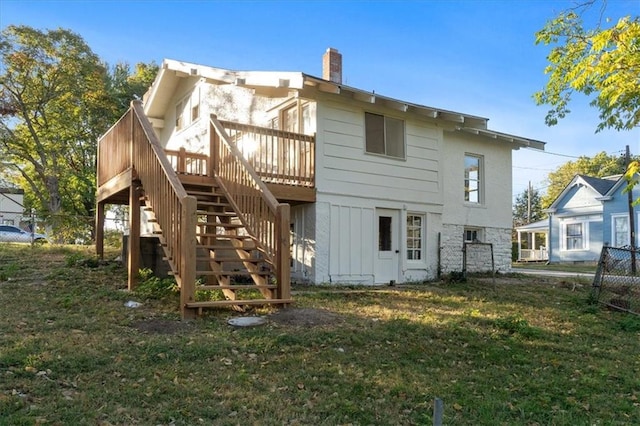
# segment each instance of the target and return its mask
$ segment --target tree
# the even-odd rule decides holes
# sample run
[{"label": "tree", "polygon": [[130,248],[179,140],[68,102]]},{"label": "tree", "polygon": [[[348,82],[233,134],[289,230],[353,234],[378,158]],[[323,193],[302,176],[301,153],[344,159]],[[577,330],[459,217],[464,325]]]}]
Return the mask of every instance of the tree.
[{"label": "tree", "polygon": [[516,197],[513,210],[513,215],[514,227],[520,226],[535,222],[544,219],[547,215],[543,212],[541,196],[538,190],[533,188],[525,190]]},{"label": "tree", "polygon": [[610,155],[605,152],[600,152],[593,157],[581,156],[576,160],[565,163],[549,174],[547,179],[549,183],[546,194],[542,199],[542,207],[547,209],[577,174],[581,174],[593,177],[602,177],[616,175],[625,173],[626,167],[624,156]]},{"label": "tree", "polygon": [[139,65],[134,76],[128,75],[129,65],[123,64],[115,66],[113,75],[109,73],[109,69],[77,34],[65,29],[43,31],[24,26],[8,26],[0,34],[0,156],[4,165],[18,175],[17,182],[25,191],[25,198],[29,206],[33,208],[55,228],[60,228],[64,222],[72,229],[78,229],[83,234],[92,229],[95,200],[95,161],[97,140],[129,107],[122,102],[125,97],[132,99],[135,94],[141,95],[141,87],[152,80],[148,77],[156,65]]},{"label": "tree", "polygon": [[[561,13],[555,18],[547,22],[544,28],[536,33],[536,44],[554,45],[547,57],[549,64],[544,71],[549,77],[544,89],[533,95],[538,105],[546,104],[552,107],[545,119],[547,125],[554,125],[571,111],[567,108],[575,91],[591,97],[590,105],[599,109],[600,122],[597,126],[596,132],[608,128],[619,130],[630,130],[640,124],[640,21],[638,16],[624,16],[615,21],[607,19],[604,23],[610,25],[605,28],[600,21],[593,30],[584,28],[582,17],[597,1],[591,0]],[[607,3],[603,2],[602,13]]]}]

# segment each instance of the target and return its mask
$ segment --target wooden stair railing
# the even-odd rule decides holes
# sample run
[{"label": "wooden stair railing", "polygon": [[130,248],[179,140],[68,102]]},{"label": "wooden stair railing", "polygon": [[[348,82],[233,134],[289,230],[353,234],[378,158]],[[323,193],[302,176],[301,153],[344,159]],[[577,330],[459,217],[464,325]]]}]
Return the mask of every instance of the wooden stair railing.
[{"label": "wooden stair railing", "polygon": [[221,122],[217,120],[216,116],[212,115],[210,121],[210,154],[212,174],[216,179],[221,190],[237,214],[248,233],[252,235],[269,261],[273,265],[276,283],[275,299],[290,300],[289,225],[290,208],[288,204],[279,203],[251,165],[244,157],[234,142],[230,138]]},{"label": "wooden stair railing", "polygon": [[144,190],[146,202],[153,210],[162,233],[162,245],[180,288],[180,304],[183,318],[195,316],[195,311],[187,308],[187,303],[195,301],[196,261],[196,198],[187,194],[162,148],[148,119],[145,114],[140,101],[134,101],[131,105],[133,116],[131,123],[131,161]]}]

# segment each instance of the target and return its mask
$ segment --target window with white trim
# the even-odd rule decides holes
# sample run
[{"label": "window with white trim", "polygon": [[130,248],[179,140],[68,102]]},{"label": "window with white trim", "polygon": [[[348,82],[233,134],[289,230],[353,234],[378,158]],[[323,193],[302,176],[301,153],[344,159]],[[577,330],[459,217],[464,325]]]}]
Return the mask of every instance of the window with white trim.
[{"label": "window with white trim", "polygon": [[365,112],[365,147],[367,153],[379,154],[401,159],[405,159],[405,133],[403,120],[393,118],[377,114]]},{"label": "window with white trim", "polygon": [[200,115],[200,88],[196,87],[191,93],[183,98],[176,104],[175,113],[175,127],[177,131],[187,127],[191,124],[199,119]]},{"label": "window with white trim", "polygon": [[293,103],[289,104],[284,108],[279,111],[279,117],[272,118],[270,122],[272,128],[278,128],[285,131],[296,133],[309,135],[315,133],[315,127],[313,121],[313,105],[309,102],[298,99]]},{"label": "window with white trim", "polygon": [[585,250],[588,249],[588,222],[570,222],[562,224],[562,248],[567,251]]},{"label": "window with white trim", "polygon": [[407,224],[406,233],[407,231],[406,245],[407,261],[422,261],[424,258],[423,254],[424,220],[424,215],[412,214],[407,214]]},{"label": "window with white trim", "polygon": [[629,245],[630,236],[629,233],[629,219],[628,215],[624,214],[617,214],[611,216],[612,221],[611,222],[612,229],[611,232],[612,240],[611,245],[614,247],[621,247]]},{"label": "window with white trim", "polygon": [[477,242],[481,242],[483,238],[483,230],[480,228],[465,227],[464,230],[463,237],[463,241],[469,243]]},{"label": "window with white trim", "polygon": [[483,203],[482,182],[482,176],[483,160],[481,156],[470,154],[466,154],[464,158],[464,201],[471,203]]}]

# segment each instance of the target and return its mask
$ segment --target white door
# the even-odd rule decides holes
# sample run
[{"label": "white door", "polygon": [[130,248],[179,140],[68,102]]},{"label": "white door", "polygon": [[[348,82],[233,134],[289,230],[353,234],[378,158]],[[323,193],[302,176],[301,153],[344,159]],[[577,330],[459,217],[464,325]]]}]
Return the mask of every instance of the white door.
[{"label": "white door", "polygon": [[376,216],[377,238],[373,241],[376,245],[375,272],[375,284],[383,284],[398,280],[398,276],[400,265],[400,248],[399,244],[400,240],[400,214],[399,210],[382,209],[376,209]]}]

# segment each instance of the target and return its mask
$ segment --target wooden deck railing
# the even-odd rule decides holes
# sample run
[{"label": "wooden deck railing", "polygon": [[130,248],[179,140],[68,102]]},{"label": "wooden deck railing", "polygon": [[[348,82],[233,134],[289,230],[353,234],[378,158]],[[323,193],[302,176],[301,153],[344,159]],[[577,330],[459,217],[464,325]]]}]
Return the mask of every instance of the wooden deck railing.
[{"label": "wooden deck railing", "polygon": [[205,154],[187,152],[183,147],[178,150],[165,150],[165,152],[171,165],[176,172],[182,174],[206,176],[209,172],[208,162],[209,164],[209,156]]},{"label": "wooden deck railing", "polygon": [[137,178],[142,184],[146,198],[145,202],[152,207],[163,234],[163,248],[175,274],[176,280],[181,289],[181,304],[183,311],[186,303],[194,301],[196,273],[196,198],[188,195],[177,177],[176,173],[159,142],[153,129],[144,112],[140,101],[133,101],[129,111],[100,139],[98,150],[101,159],[98,164],[98,185],[101,185],[129,168],[135,169]]},{"label": "wooden deck railing", "polygon": [[314,187],[315,183],[314,177],[315,173],[315,137],[311,136],[227,121],[220,121],[230,138],[264,182],[271,183],[309,187]]},{"label": "wooden deck railing", "polygon": [[288,204],[282,204],[278,202],[261,178],[231,139],[222,123],[213,115],[210,122],[212,173],[217,179],[229,201],[234,207],[245,227],[250,234],[255,237],[266,255],[272,262],[274,266],[279,298],[287,300],[290,296],[289,230],[289,221],[290,209]]},{"label": "wooden deck railing", "polygon": [[146,115],[140,102],[132,102],[132,108],[135,114],[132,126],[133,138],[132,160],[145,192],[147,202],[153,209],[164,237],[163,246],[168,259],[172,265],[176,278],[181,289],[181,306],[184,310],[185,303],[195,301],[196,259],[196,198],[188,195],[179,180],[174,169],[165,154]]},{"label": "wooden deck railing", "polygon": [[108,181],[126,170],[132,166],[131,159],[131,125],[133,113],[130,109],[126,114],[121,117],[119,121],[110,128],[98,141],[97,180],[97,186],[100,187]]}]

